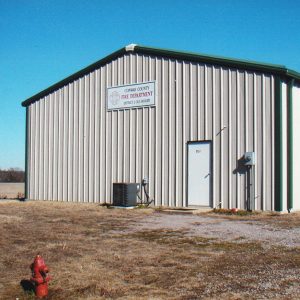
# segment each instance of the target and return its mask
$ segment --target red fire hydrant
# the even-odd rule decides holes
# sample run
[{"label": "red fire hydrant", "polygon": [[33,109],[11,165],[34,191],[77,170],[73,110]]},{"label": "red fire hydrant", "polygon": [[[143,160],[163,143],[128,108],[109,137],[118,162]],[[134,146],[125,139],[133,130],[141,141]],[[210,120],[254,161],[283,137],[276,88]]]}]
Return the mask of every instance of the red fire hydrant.
[{"label": "red fire hydrant", "polygon": [[32,277],[29,279],[33,282],[35,289],[35,294],[38,298],[42,298],[47,296],[48,294],[48,283],[51,278],[48,274],[49,270],[45,263],[43,258],[39,255],[37,255],[34,260],[34,261],[30,266],[30,267],[32,271]]}]

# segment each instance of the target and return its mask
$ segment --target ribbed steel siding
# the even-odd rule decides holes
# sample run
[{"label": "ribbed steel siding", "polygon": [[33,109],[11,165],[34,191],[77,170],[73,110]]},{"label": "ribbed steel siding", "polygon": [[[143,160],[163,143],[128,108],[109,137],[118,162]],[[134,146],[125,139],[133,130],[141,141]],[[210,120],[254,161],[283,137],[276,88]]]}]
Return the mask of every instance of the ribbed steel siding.
[{"label": "ribbed steel siding", "polygon": [[293,155],[292,153],[293,172],[292,176],[293,180],[293,210],[300,210],[300,188],[298,185],[298,180],[300,176],[300,159],[299,155],[300,149],[300,84],[294,84],[292,92],[292,117],[292,122],[293,126],[292,135]]},{"label": "ribbed steel siding", "polygon": [[[31,105],[29,109],[29,145],[28,149],[29,187],[29,198],[36,199],[95,202],[106,202],[111,201],[112,182],[140,182],[144,176],[148,176],[150,181],[150,196],[155,198],[157,205],[186,206],[187,141],[206,140],[213,140],[213,206],[222,201],[224,207],[238,207],[245,208],[246,194],[246,176],[237,172],[237,161],[245,151],[256,151],[257,163],[255,168],[256,200],[256,209],[273,210],[274,162],[274,105],[274,80],[272,76],[214,66],[139,55],[130,53],[77,80]],[[157,88],[156,107],[106,112],[106,87],[148,81],[156,80]]]}]

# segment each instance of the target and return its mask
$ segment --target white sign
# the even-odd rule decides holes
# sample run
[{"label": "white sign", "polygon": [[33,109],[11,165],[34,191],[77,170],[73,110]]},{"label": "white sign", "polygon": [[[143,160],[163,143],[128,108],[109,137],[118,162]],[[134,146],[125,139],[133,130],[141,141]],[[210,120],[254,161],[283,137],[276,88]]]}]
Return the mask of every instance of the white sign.
[{"label": "white sign", "polygon": [[107,89],[107,109],[109,110],[130,108],[146,106],[151,106],[155,105],[155,82],[145,82],[147,83],[142,83],[120,86],[112,87]]}]

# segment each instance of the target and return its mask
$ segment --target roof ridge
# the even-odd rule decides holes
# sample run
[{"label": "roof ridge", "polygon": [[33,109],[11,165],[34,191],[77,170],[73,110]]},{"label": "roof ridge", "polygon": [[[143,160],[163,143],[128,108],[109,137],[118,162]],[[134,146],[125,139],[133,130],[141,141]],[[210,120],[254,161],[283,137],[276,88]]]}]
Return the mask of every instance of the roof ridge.
[{"label": "roof ridge", "polygon": [[83,69],[77,72],[54,84],[31,97],[22,102],[22,106],[27,106],[48,94],[92,71],[113,60],[129,52],[141,53],[158,56],[167,57],[174,59],[178,59],[217,65],[232,68],[250,70],[254,72],[268,73],[294,79],[300,82],[300,73],[290,69],[283,65],[271,64],[254,61],[230,58],[226,57],[209,55],[192,52],[188,52],[169,49],[157,48],[134,44],[130,44],[108,55]]}]

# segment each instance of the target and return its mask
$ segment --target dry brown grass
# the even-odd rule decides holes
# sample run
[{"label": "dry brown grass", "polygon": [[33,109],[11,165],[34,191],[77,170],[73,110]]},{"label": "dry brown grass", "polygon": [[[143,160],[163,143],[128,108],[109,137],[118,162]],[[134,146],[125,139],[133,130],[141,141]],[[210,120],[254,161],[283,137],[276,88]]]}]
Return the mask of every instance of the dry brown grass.
[{"label": "dry brown grass", "polygon": [[300,295],[298,272],[300,265],[300,249],[277,247],[265,249],[262,244],[245,241],[243,243],[225,242],[204,237],[189,237],[184,231],[160,230],[139,230],[132,232],[126,229],[129,225],[136,226],[153,211],[151,210],[118,210],[108,209],[95,205],[36,202],[24,203],[0,203],[0,246],[1,250],[0,263],[0,299],[35,299],[32,295],[25,293],[20,286],[20,280],[30,278],[29,265],[37,253],[41,254],[50,268],[53,279],[50,283],[50,293],[48,299],[113,299],[117,298],[130,299],[255,299],[299,299]]}]

